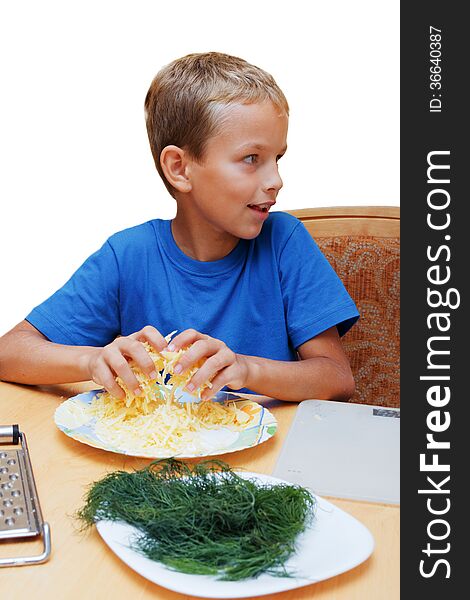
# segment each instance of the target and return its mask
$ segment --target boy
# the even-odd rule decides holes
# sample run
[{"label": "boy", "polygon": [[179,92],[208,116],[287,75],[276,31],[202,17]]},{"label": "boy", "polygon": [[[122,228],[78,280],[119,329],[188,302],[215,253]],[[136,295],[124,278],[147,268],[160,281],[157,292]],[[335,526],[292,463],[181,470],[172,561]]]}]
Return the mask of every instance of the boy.
[{"label": "boy", "polygon": [[187,386],[189,393],[211,378],[213,387],[203,393],[204,400],[225,387],[297,401],[307,398],[346,399],[352,395],[355,384],[339,338],[359,318],[355,305],[300,221],[282,212],[268,214],[282,186],[277,163],[286,151],[288,103],[271,75],[238,58],[213,52],[186,56],[167,65],[154,78],[145,101],[147,130],[156,168],[177,205],[176,217],[170,222],[157,219],[115,234],[83,264],[67,283],[0,339],[0,378],[21,383],[38,384],[93,380],[119,398],[124,394],[114,379],[119,375],[130,390],[141,391],[127,361],[133,359],[152,378],[155,369],[141,342],[147,341],[159,351],[168,346],[163,336],[176,329],[180,332],[170,342],[171,351],[193,344],[178,363],[181,373],[201,359],[206,359]]}]

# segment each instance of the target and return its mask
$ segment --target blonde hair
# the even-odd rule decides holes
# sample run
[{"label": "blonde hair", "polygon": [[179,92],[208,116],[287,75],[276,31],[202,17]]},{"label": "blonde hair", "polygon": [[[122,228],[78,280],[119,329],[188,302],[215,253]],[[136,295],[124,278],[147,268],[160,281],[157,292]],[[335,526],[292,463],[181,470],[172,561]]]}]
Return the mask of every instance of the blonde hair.
[{"label": "blonde hair", "polygon": [[207,52],[187,55],[172,62],[161,69],[153,80],[151,84],[145,100],[145,113],[147,130],[152,154],[158,171],[171,195],[174,195],[174,189],[166,179],[160,164],[160,154],[167,145],[175,145],[186,150],[193,159],[202,161],[207,141],[216,134],[221,123],[222,108],[231,103],[252,103],[270,100],[276,106],[288,114],[289,108],[285,96],[270,74],[240,58],[217,52]]}]

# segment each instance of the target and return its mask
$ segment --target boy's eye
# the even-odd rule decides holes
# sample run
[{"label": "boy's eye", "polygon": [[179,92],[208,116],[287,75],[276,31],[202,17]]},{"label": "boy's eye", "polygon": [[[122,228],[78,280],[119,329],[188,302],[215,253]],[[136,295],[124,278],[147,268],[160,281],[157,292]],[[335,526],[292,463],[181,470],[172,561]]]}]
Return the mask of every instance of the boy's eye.
[{"label": "boy's eye", "polygon": [[252,154],[247,156],[243,159],[246,163],[250,164],[254,164],[257,161],[258,155],[254,154]]}]

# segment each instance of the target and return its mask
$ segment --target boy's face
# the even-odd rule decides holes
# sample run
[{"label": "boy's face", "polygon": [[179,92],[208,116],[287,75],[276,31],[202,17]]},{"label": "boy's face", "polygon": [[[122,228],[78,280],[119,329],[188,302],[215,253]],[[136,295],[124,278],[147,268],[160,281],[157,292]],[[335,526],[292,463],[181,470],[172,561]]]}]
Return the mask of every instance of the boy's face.
[{"label": "boy's face", "polygon": [[279,174],[277,161],[285,153],[288,119],[287,114],[268,100],[262,103],[229,105],[225,110],[219,133],[208,140],[205,153],[201,163],[190,160],[188,167],[188,172],[191,183],[191,203],[194,215],[202,220],[219,234],[245,239],[252,239],[260,233],[262,225],[267,218],[269,208],[275,203],[277,195],[282,186],[282,181]]}]

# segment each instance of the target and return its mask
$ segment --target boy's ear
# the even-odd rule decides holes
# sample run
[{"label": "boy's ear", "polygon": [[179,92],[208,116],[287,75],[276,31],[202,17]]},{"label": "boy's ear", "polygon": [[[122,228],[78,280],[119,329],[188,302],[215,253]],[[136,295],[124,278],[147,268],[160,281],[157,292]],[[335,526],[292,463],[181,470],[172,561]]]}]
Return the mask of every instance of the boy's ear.
[{"label": "boy's ear", "polygon": [[173,188],[180,192],[186,193],[192,190],[192,186],[190,180],[188,177],[188,155],[183,149],[173,145],[169,145],[164,148],[160,155],[160,164],[166,178]]}]

